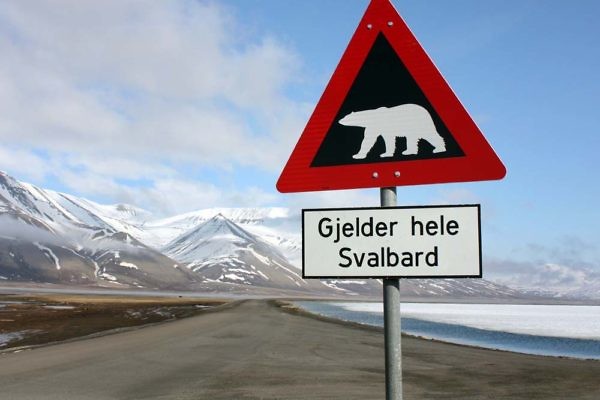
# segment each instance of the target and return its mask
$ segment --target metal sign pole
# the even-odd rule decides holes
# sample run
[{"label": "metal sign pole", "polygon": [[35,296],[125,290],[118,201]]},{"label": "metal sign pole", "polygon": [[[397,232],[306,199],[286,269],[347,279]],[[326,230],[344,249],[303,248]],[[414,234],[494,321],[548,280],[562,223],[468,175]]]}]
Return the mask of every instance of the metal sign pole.
[{"label": "metal sign pole", "polygon": [[[400,283],[398,278],[384,278],[383,283],[384,319],[386,389],[386,400],[402,400],[401,341],[400,295]],[[380,193],[381,207],[392,207],[397,205],[396,187],[380,188]]]}]

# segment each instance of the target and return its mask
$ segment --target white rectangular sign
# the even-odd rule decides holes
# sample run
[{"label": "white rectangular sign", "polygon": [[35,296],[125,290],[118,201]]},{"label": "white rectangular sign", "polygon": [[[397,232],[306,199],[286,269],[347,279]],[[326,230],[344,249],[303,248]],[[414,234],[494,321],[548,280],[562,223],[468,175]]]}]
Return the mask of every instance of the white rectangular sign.
[{"label": "white rectangular sign", "polygon": [[480,205],[456,205],[452,206],[432,206],[377,208],[303,209],[303,278],[384,278],[388,277],[409,278],[436,278],[481,277]]}]

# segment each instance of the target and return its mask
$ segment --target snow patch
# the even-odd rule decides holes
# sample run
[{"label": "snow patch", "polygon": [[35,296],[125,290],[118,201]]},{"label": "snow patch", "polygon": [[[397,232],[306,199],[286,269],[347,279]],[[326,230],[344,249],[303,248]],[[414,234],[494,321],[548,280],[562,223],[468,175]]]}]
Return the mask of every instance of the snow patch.
[{"label": "snow patch", "polygon": [[221,275],[228,279],[233,280],[245,281],[245,278],[234,274],[224,274],[226,275]]},{"label": "snow patch", "polygon": [[118,279],[114,276],[105,272],[104,272],[99,275],[99,276],[104,279],[114,282],[118,281],[116,280]]},{"label": "snow patch", "polygon": [[121,261],[119,264],[120,266],[132,269],[139,270],[138,266],[132,263]]},{"label": "snow patch", "polygon": [[263,256],[256,252],[252,246],[251,246],[246,249],[245,250],[250,252],[253,256],[263,263],[267,265],[269,265],[271,264],[271,260],[267,257]]},{"label": "snow patch", "polygon": [[299,273],[288,268],[284,266],[278,262],[274,260],[273,259],[273,263],[277,266],[287,271],[293,275],[301,279],[300,275]]},{"label": "snow patch", "polygon": [[27,335],[28,333],[35,332],[35,330],[23,330],[23,331],[0,333],[0,348],[7,346],[9,342],[20,339]]},{"label": "snow patch", "polygon": [[51,249],[45,246],[44,246],[37,242],[33,242],[34,245],[40,250],[50,259],[54,261],[56,269],[61,271],[61,265],[60,265],[58,257],[53,253]]},{"label": "snow patch", "polygon": [[344,292],[348,292],[346,289],[339,287],[334,283],[335,281],[330,282],[326,281],[321,281],[322,284],[332,289],[333,289]]},{"label": "snow patch", "polygon": [[250,265],[251,268],[259,275],[264,279],[268,281],[271,279],[261,271],[257,269],[254,265]]},{"label": "snow patch", "polygon": [[94,274],[97,278],[99,276],[100,268],[98,264],[95,260],[92,260],[93,266],[94,264],[95,272],[94,270]]}]

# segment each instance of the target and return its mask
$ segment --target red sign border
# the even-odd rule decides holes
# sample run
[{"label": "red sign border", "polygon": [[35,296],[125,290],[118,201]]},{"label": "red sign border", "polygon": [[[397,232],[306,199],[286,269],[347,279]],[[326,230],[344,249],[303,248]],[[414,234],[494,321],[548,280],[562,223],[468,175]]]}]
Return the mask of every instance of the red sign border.
[{"label": "red sign border", "polygon": [[[445,80],[389,0],[372,0],[306,126],[277,183],[277,188],[281,193],[413,185],[502,179],[506,173],[505,167]],[[383,34],[413,77],[464,153],[464,157],[458,157],[320,167],[310,166],[325,136],[333,122],[379,33]]]}]

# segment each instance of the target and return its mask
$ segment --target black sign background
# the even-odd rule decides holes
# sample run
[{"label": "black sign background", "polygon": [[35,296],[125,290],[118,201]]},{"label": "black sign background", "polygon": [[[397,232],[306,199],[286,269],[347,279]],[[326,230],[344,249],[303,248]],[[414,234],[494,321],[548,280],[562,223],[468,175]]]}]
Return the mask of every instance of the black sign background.
[{"label": "black sign background", "polygon": [[[383,34],[379,34],[356,78],[333,123],[329,129],[310,167],[315,167],[390,162],[465,156],[463,152],[404,65]],[[379,137],[365,159],[353,159],[352,156],[358,152],[364,136],[364,128],[340,125],[338,121],[350,112],[374,109],[381,107],[390,107],[412,103],[424,107],[430,114],[438,132],[445,140],[446,152],[433,153],[433,148],[426,140],[420,140],[418,155],[400,155],[406,148],[406,139],[402,137],[396,138],[396,150],[393,157],[379,158],[380,154],[385,152],[383,137]]]}]

